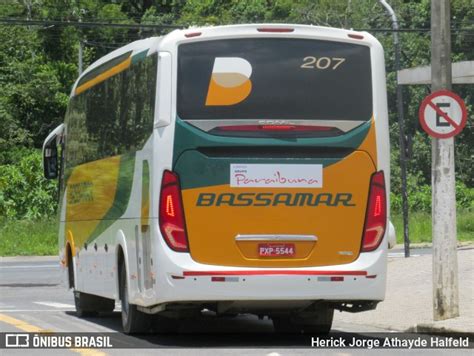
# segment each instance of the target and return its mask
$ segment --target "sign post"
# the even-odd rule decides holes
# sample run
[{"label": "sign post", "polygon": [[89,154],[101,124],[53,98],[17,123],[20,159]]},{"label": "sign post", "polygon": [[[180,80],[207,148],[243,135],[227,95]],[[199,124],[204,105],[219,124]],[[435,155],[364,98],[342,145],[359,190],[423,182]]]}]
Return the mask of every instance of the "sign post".
[{"label": "sign post", "polygon": [[423,100],[419,110],[419,120],[422,127],[433,138],[432,165],[432,219],[433,241],[433,307],[435,320],[441,320],[459,316],[458,297],[458,288],[456,242],[456,216],[454,158],[454,136],[461,132],[467,122],[467,112],[465,104],[460,97],[448,90],[443,89],[434,92]]},{"label": "sign post", "polygon": [[[439,138],[433,137],[432,142],[432,225],[433,247],[433,308],[434,320],[443,320],[459,316],[458,276],[457,253],[455,182],[454,157],[454,133],[462,129],[461,123],[456,126],[456,118],[451,109],[452,101],[435,100],[431,98],[432,105],[428,103],[432,112],[435,111],[434,126],[428,125],[433,121],[428,117],[424,120],[429,128],[447,135]],[[450,4],[449,0],[431,0],[431,88],[433,95],[439,90],[445,89],[450,90],[452,81],[451,62]],[[429,109],[425,109],[423,113],[429,116]]]}]

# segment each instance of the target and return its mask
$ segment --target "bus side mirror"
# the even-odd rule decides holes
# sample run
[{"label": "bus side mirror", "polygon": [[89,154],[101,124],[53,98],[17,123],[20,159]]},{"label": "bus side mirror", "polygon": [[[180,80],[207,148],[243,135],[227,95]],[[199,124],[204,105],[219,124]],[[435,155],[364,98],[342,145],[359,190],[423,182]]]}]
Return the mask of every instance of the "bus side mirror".
[{"label": "bus side mirror", "polygon": [[155,120],[154,127],[163,127],[168,125],[171,123],[172,107],[171,100],[172,102],[172,58],[170,53],[166,52],[159,53],[158,67],[157,96],[155,103]]},{"label": "bus side mirror", "polygon": [[58,177],[58,173],[59,169],[57,154],[57,146],[46,147],[43,153],[43,157],[44,175],[46,179],[54,179]]},{"label": "bus side mirror", "polygon": [[46,179],[56,179],[59,175],[58,147],[57,147],[59,140],[62,136],[64,128],[64,124],[61,124],[52,131],[45,140],[43,146],[42,150],[44,175]]}]

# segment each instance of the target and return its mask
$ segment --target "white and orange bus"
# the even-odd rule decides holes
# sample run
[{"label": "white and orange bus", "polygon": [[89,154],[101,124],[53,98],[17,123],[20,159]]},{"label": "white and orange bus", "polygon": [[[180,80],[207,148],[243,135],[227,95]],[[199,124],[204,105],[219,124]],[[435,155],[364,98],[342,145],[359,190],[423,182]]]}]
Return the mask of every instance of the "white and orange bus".
[{"label": "white and orange bus", "polygon": [[272,318],[276,331],[329,332],[335,309],[351,312],[370,310],[384,299],[388,245],[395,235],[389,220],[389,136],[383,48],[369,33],[313,26],[266,24],[198,28],[174,31],[165,36],[137,41],[116,50],[91,65],[77,80],[72,90],[65,120],[44,142],[45,177],[61,179],[59,247],[60,259],[69,287],[73,288],[78,315],[114,310],[115,300],[121,300],[123,329],[127,333],[147,331],[153,319],[159,331],[176,325],[173,320],[198,315],[204,308],[219,314],[251,313]]}]

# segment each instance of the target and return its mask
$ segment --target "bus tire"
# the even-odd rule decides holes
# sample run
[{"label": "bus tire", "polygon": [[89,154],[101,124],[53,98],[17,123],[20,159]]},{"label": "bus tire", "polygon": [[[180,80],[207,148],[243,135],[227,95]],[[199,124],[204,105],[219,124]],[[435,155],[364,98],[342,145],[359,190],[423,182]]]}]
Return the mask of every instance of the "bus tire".
[{"label": "bus tire", "polygon": [[109,299],[85,293],[75,290],[74,268],[73,259],[68,248],[68,269],[69,287],[73,289],[74,298],[76,313],[77,317],[88,317],[97,316],[99,312],[112,312],[115,306],[115,302],[113,299]]},{"label": "bus tire", "polygon": [[115,305],[115,301],[112,299],[105,298],[81,292],[74,290],[74,298],[76,310],[76,315],[80,317],[86,317],[97,316],[99,312],[113,312]]},{"label": "bus tire", "polygon": [[68,285],[69,289],[73,289],[75,287],[74,274],[74,258],[73,260],[71,249],[69,245],[67,245],[67,258],[68,278]]},{"label": "bus tire", "polygon": [[311,318],[306,318],[302,320],[301,326],[303,330],[303,333],[310,334],[320,334],[327,335],[330,331],[332,326],[334,313],[334,308],[329,307],[325,307],[320,309],[317,314],[316,314]]},{"label": "bus tire", "polygon": [[127,334],[144,333],[150,331],[151,320],[150,316],[142,312],[137,309],[137,305],[130,304],[128,300],[128,285],[126,276],[127,276],[126,272],[125,263],[122,263],[120,270],[120,297],[122,310],[121,313],[122,325],[124,333]]},{"label": "bus tire", "polygon": [[318,309],[318,313],[310,317],[306,315],[304,317],[298,316],[292,316],[276,317],[272,318],[274,328],[277,333],[294,333],[298,334],[302,333],[309,334],[327,334],[330,332],[332,325],[334,313],[334,309],[329,307],[328,307]]}]

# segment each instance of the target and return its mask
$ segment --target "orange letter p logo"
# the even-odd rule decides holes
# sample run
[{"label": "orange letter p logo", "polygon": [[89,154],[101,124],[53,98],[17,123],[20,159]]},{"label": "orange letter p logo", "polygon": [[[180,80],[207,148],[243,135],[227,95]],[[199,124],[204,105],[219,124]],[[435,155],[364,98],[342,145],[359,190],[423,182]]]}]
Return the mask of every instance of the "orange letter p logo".
[{"label": "orange letter p logo", "polygon": [[235,57],[217,57],[215,59],[206,100],[206,106],[224,106],[237,104],[247,98],[251,91],[252,85],[250,78],[252,72],[252,68],[249,62],[243,58]]}]

